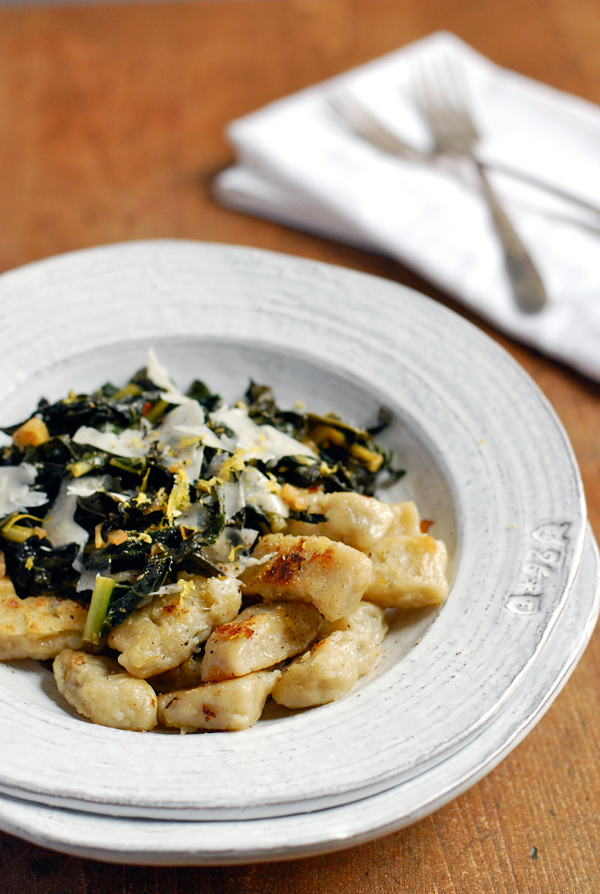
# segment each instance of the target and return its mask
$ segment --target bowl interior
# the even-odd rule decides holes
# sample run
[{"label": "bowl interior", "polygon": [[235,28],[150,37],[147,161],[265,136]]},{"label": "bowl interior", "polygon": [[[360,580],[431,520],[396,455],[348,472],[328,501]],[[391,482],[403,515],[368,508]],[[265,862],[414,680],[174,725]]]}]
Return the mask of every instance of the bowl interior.
[{"label": "bowl interior", "polygon": [[[229,403],[242,398],[250,380],[272,386],[278,404],[284,408],[294,408],[300,402],[305,409],[318,413],[333,411],[352,424],[366,428],[377,421],[379,408],[383,403],[392,412],[392,424],[376,438],[385,449],[393,452],[395,463],[407,472],[401,480],[380,490],[378,497],[388,502],[414,499],[423,518],[433,520],[432,535],[445,541],[449,553],[451,577],[458,561],[457,508],[454,493],[439,453],[427,440],[416,420],[407,415],[401,404],[401,394],[394,403],[350,374],[309,355],[254,342],[192,337],[156,339],[151,344],[129,341],[113,344],[75,355],[38,372],[22,382],[0,402],[0,425],[11,425],[33,413],[41,396],[53,402],[72,391],[79,393],[92,391],[107,381],[119,386],[147,362],[147,349],[152,347],[177,384],[183,389],[195,378],[201,379]],[[79,724],[83,720],[70,709],[56,691],[50,670],[35,662],[11,662],[0,665],[0,684],[41,708],[56,713],[68,711]],[[356,685],[362,689],[398,662],[420,638],[442,609],[429,608],[410,612],[389,612],[390,630],[384,642],[380,659],[374,669]],[[287,712],[273,705],[267,710],[261,723],[272,722]]]}]

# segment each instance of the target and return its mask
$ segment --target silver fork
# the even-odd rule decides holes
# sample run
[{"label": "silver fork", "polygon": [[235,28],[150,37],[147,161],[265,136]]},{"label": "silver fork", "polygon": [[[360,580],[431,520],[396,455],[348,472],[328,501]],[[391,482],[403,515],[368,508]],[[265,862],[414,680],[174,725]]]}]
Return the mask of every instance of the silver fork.
[{"label": "silver fork", "polygon": [[490,184],[482,164],[477,159],[473,151],[481,139],[465,98],[466,86],[462,70],[447,58],[435,66],[421,69],[413,90],[416,103],[432,133],[435,154],[467,159],[476,175],[483,195],[488,204],[495,229],[503,249],[506,267],[511,283],[516,304],[522,312],[532,314],[541,311],[547,303],[547,295],[540,275]]},{"label": "silver fork", "polygon": [[[433,153],[419,150],[404,141],[391,131],[359,100],[352,93],[337,93],[327,96],[328,105],[335,113],[339,123],[345,125],[353,133],[383,152],[412,161],[426,163],[431,162],[434,157]],[[600,206],[579,197],[553,183],[549,183],[528,172],[519,170],[495,160],[480,162],[486,170],[493,170],[528,184],[544,192],[555,196],[596,215],[600,216]]]}]

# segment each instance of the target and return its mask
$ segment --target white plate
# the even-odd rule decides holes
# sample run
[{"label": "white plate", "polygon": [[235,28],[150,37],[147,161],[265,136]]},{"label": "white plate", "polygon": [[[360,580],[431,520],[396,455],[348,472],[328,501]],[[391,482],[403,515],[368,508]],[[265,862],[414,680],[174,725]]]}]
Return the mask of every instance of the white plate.
[{"label": "white plate", "polygon": [[133,816],[220,820],[293,814],[343,804],[387,790],[445,760],[485,728],[523,684],[568,597],[580,561],[585,530],[585,506],[578,469],[559,421],[536,387],[510,357],[474,327],[438,304],[393,283],[331,266],[250,249],[182,242],[158,241],[102,247],[37,263],[0,277],[0,304],[5,315],[0,332],[0,421],[11,423],[31,412],[41,394],[54,399],[72,388],[81,392],[110,378],[118,383],[143,363],[150,344],[181,385],[198,375],[229,398],[241,395],[249,378],[273,383],[280,403],[291,405],[300,398],[317,411],[331,409],[356,422],[371,423],[381,402],[393,410],[395,421],[384,437],[409,472],[388,498],[414,496],[425,517],[436,518],[435,534],[448,542],[454,579],[450,597],[436,618],[419,618],[414,628],[392,630],[381,663],[345,700],[281,719],[265,720],[247,732],[181,736],[131,733],[95,726],[65,710],[44,670],[0,667],[3,736],[0,745],[0,792],[40,802]]},{"label": "white plate", "polygon": [[77,856],[117,862],[162,865],[204,865],[246,863],[315,855],[354,846],[416,822],[468,789],[500,762],[518,744],[543,715],[569,678],[593,631],[600,606],[600,567],[597,547],[590,530],[577,579],[566,606],[540,654],[529,685],[520,689],[514,698],[473,742],[434,768],[397,787],[359,802],[310,814],[234,822],[189,822],[116,818],[54,808],[0,796],[0,828],[33,843]]}]

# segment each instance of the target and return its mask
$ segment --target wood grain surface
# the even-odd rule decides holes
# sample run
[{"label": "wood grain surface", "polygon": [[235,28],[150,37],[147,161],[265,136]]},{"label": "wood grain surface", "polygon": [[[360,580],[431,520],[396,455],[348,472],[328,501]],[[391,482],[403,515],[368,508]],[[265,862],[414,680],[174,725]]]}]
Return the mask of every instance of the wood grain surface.
[{"label": "wood grain surface", "polygon": [[[257,246],[326,261],[378,274],[417,288],[467,315],[447,298],[393,261],[220,208],[210,197],[211,177],[232,160],[224,135],[225,123],[270,101],[384,53],[437,29],[450,29],[497,63],[600,103],[600,4],[595,0],[203,0],[197,3],[7,8],[0,12],[0,270],[79,247],[139,238],[178,237]],[[333,855],[278,864],[209,868],[161,868],[114,866],[64,856],[0,834],[0,891],[4,894],[180,894],[275,894],[292,891],[296,894],[401,894],[598,894],[600,887],[600,637],[597,631],[570,682],[538,726],[502,764],[471,790],[420,823],[383,839]],[[524,366],[555,407],[570,436],[581,467],[592,526],[600,539],[600,386],[482,326]]]}]

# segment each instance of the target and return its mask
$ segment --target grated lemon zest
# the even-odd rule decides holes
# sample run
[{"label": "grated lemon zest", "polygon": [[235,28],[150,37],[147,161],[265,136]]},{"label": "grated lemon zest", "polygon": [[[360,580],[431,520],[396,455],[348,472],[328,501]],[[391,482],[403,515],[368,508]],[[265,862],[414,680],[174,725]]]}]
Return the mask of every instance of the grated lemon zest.
[{"label": "grated lemon zest", "polygon": [[177,583],[180,588],[179,605],[182,605],[184,601],[192,595],[194,591],[194,581],[179,578]]},{"label": "grated lemon zest", "polygon": [[222,483],[221,479],[213,476],[210,480],[198,479],[195,484],[196,490],[201,491],[205,493],[209,493],[214,487]]},{"label": "grated lemon zest", "polygon": [[167,502],[166,515],[170,522],[176,517],[186,510],[190,505],[190,483],[187,474],[180,468],[175,474],[175,481]]},{"label": "grated lemon zest", "polygon": [[270,492],[276,495],[280,495],[282,490],[282,486],[275,476],[272,472],[267,472],[267,478],[268,480],[266,486]]},{"label": "grated lemon zest", "polygon": [[331,466],[324,461],[322,461],[319,470],[319,474],[322,476],[328,475],[336,473],[338,469],[337,465]]},{"label": "grated lemon zest", "polygon": [[242,471],[245,466],[245,460],[246,452],[244,449],[238,448],[230,458],[223,463],[219,471],[219,479],[224,483],[228,482],[233,472],[238,471]]}]

